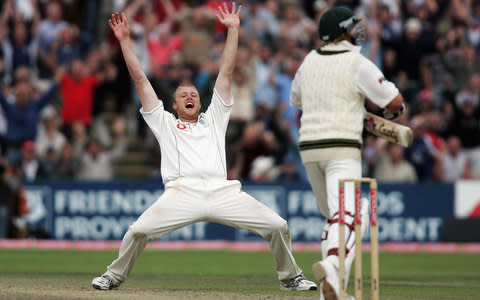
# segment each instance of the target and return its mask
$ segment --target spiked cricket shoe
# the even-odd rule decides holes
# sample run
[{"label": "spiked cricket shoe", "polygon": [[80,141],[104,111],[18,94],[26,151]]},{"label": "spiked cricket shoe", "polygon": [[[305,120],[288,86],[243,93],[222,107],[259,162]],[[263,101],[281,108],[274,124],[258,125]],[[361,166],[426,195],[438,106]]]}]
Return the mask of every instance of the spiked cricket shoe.
[{"label": "spiked cricket shoe", "polygon": [[118,289],[118,288],[121,283],[117,282],[107,274],[100,275],[102,276],[97,277],[92,280],[92,287],[99,290],[113,290]]},{"label": "spiked cricket shoe", "polygon": [[[354,300],[356,299],[352,296],[346,293],[345,296],[345,300]],[[325,300],[325,298],[322,292],[321,291],[319,300]],[[322,289],[322,285],[324,284],[321,284],[320,287],[320,289]]]},{"label": "spiked cricket shoe", "polygon": [[280,289],[283,290],[292,290],[300,291],[313,290],[317,290],[317,285],[313,282],[309,280],[302,274],[290,279],[280,281]]},{"label": "spiked cricket shoe", "polygon": [[335,267],[327,260],[323,260],[315,263],[312,267],[313,273],[316,279],[321,282],[322,290],[322,294],[325,300],[338,300],[339,288],[339,282],[338,273]]}]

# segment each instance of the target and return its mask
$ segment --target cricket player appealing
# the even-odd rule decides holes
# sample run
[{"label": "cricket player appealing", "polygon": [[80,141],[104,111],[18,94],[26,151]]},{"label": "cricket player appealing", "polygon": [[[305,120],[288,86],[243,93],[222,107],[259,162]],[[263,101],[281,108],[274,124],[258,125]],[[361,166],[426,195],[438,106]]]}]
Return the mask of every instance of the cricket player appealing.
[{"label": "cricket player appealing", "polygon": [[281,290],[317,290],[316,284],[304,277],[292,254],[290,235],[287,223],[275,212],[241,190],[241,185],[237,180],[226,180],[225,134],[233,102],[231,91],[231,83],[238,43],[241,5],[237,8],[233,2],[230,10],[225,2],[216,17],[228,28],[227,38],[220,63],[219,71],[210,105],[205,113],[200,113],[200,102],[198,90],[193,85],[180,85],[174,95],[173,107],[178,115],[178,119],[172,114],[165,111],[161,101],[159,101],[134,52],[129,37],[129,27],[125,14],[115,13],[108,22],[118,40],[131,77],[134,81],[142,103],[141,113],[158,141],[161,151],[161,172],[165,187],[165,193],[130,226],[122,241],[118,258],[111,263],[103,275],[93,279],[92,285],[95,289],[108,290],[116,288],[125,281],[133,266],[136,259],[149,241],[157,239],[174,230],[193,223],[203,221],[215,222],[249,231],[258,234],[268,241],[275,258],[276,267]]},{"label": "cricket player appealing", "polygon": [[[395,121],[404,111],[403,98],[394,84],[385,79],[381,71],[369,60],[360,54],[360,48],[356,43],[364,37],[365,31],[357,17],[348,8],[334,7],[324,13],[319,22],[319,36],[326,44],[319,49],[313,50],[307,55],[296,73],[291,90],[291,104],[302,110],[299,147],[301,156],[320,211],[326,218],[327,222],[322,235],[322,260],[313,265],[313,271],[316,278],[322,285],[321,299],[337,299],[340,288],[347,289],[339,286],[338,271],[339,264],[338,257],[338,190],[339,178],[361,178],[361,156],[364,104],[365,96],[382,108],[384,118]],[[347,247],[346,270],[347,279],[355,252],[353,247],[355,239],[353,228],[354,198],[346,198],[346,243]],[[362,200],[362,233],[366,230],[368,222],[367,199]]]}]

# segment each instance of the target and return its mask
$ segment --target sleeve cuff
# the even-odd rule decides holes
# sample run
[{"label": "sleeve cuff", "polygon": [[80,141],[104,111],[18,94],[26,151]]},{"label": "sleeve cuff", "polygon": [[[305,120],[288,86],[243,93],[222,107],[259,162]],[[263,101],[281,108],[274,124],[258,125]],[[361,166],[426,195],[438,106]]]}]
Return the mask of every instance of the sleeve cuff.
[{"label": "sleeve cuff", "polygon": [[234,99],[232,94],[231,98],[231,102],[230,104],[226,104],[222,97],[220,95],[214,87],[214,94],[220,101],[223,106],[228,107],[232,107],[234,103]]},{"label": "sleeve cuff", "polygon": [[149,111],[144,111],[143,109],[143,105],[139,110],[142,115],[148,115],[152,114],[158,110],[159,109],[163,109],[163,105],[161,101],[158,101],[158,105],[153,108],[153,109]]}]

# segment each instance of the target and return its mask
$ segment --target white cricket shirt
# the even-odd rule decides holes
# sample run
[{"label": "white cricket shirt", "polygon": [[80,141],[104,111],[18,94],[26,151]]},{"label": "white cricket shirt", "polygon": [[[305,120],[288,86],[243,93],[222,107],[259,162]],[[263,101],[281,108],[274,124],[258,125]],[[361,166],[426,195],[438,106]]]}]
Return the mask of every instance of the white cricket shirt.
[{"label": "white cricket shirt", "polygon": [[211,102],[206,112],[200,114],[196,123],[183,122],[170,113],[164,110],[163,102],[158,101],[158,105],[151,112],[144,112],[142,107],[140,111],[144,119],[154,134],[159,144],[161,152],[161,173],[164,184],[181,177],[195,177],[199,178],[214,177],[226,178],[226,165],[225,136],[233,101],[227,106],[215,89],[214,91]]}]

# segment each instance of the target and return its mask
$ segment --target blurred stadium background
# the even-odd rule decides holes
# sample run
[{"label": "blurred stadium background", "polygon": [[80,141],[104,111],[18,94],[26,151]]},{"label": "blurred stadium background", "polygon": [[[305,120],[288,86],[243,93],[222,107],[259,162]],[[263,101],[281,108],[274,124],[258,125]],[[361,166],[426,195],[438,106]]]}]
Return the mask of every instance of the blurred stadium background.
[{"label": "blurred stadium background", "polygon": [[[218,0],[62,0],[0,0],[0,145],[0,248],[115,249],[130,223],[163,192],[159,173],[160,155],[158,145],[137,112],[140,105],[116,42],[106,23],[112,11],[125,11],[132,21],[131,32],[136,52],[159,97],[169,110],[174,87],[183,82],[193,82],[200,92],[204,110],[208,106],[226,31],[214,18]],[[472,0],[246,0],[242,2],[242,23],[233,90],[236,101],[227,134],[228,177],[243,181],[246,191],[274,209],[289,222],[296,251],[318,251],[324,220],[319,214],[297,151],[299,111],[289,105],[289,91],[293,77],[304,56],[312,49],[321,46],[316,32],[318,20],[327,7],[342,5],[352,8],[363,20],[368,31],[362,52],[383,70],[386,78],[396,83],[406,99],[408,111],[399,122],[413,127],[414,145],[406,150],[365,133],[363,153],[363,175],[377,178],[379,185],[380,242],[383,251],[479,253],[480,236],[480,1]],[[209,223],[199,223],[174,232],[151,246],[155,249],[225,249],[266,251],[266,245],[252,234]],[[368,110],[378,113],[378,108],[367,102]]]}]

